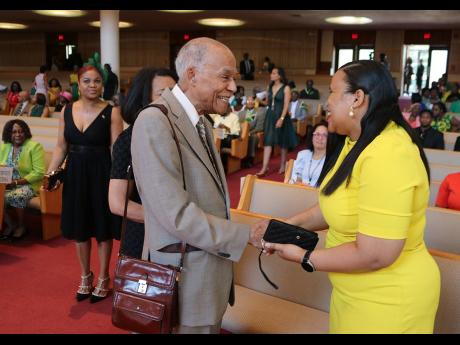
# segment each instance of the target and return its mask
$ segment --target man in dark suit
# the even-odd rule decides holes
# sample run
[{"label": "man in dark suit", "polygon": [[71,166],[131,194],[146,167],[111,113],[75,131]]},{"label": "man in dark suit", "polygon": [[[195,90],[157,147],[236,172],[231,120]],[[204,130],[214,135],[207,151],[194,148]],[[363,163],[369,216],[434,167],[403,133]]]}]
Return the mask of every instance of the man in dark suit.
[{"label": "man in dark suit", "polygon": [[112,100],[113,95],[114,96],[118,89],[118,79],[117,75],[113,72],[110,65],[105,63],[104,67],[108,72],[108,77],[105,85],[104,86],[104,91],[103,96],[104,100]]},{"label": "man in dark suit", "polygon": [[249,59],[249,55],[250,54],[246,53],[243,55],[243,59],[240,63],[240,74],[243,80],[254,80],[254,74],[255,68],[253,60]]},{"label": "man in dark suit", "polygon": [[442,133],[438,131],[431,127],[433,116],[432,112],[429,110],[423,110],[420,115],[420,122],[421,126],[415,129],[416,132],[420,138],[424,148],[437,149],[444,149],[445,147],[444,138]]},{"label": "man in dark suit", "polygon": [[303,99],[320,99],[319,91],[317,89],[313,88],[313,80],[310,79],[306,81],[306,88],[300,91],[300,98]]}]

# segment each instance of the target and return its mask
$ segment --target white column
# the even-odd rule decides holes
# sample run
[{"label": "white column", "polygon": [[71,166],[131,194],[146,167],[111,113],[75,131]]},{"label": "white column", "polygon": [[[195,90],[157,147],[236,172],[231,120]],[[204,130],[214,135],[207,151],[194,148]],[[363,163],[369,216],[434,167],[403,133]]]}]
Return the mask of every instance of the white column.
[{"label": "white column", "polygon": [[120,81],[120,72],[119,51],[120,53],[119,44],[119,10],[100,10],[100,36],[101,58],[101,63],[103,67],[105,63],[110,64],[113,72],[117,75]]}]

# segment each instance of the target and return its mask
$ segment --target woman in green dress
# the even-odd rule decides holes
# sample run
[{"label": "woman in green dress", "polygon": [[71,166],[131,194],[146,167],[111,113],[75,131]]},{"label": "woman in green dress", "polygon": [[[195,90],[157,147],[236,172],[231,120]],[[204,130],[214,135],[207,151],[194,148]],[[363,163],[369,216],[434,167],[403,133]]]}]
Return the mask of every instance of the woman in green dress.
[{"label": "woman in green dress", "polygon": [[34,105],[31,109],[30,112],[30,116],[33,117],[49,117],[49,108],[46,104],[46,97],[44,94],[40,93],[36,93],[33,97],[33,101]]},{"label": "woman in green dress", "polygon": [[267,175],[269,168],[269,161],[273,146],[279,145],[281,149],[281,158],[280,167],[278,173],[284,173],[287,153],[288,149],[293,149],[297,144],[297,139],[296,134],[288,113],[288,109],[291,97],[291,91],[283,68],[274,67],[270,76],[271,82],[268,89],[268,98],[267,109],[264,127],[264,150],[263,165],[261,170],[256,175],[260,177]]}]

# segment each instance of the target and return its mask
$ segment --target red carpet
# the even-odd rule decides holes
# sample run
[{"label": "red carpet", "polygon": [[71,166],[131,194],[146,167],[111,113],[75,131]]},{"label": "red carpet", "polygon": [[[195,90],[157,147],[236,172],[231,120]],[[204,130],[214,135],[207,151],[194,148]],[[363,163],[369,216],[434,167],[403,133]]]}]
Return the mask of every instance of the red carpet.
[{"label": "red carpet", "polygon": [[[75,293],[79,283],[80,271],[74,242],[59,238],[46,241],[40,240],[40,233],[30,233],[22,240],[15,243],[0,241],[0,334],[13,333],[128,333],[111,325],[111,297],[96,304],[90,304],[88,300],[77,303],[75,299]],[[231,206],[236,207],[239,199],[240,177],[249,174],[254,174],[260,170],[261,163],[250,169],[244,169],[228,176],[228,181],[231,199]],[[271,159],[270,168],[271,174],[265,178],[282,181],[284,176],[277,174],[280,157]],[[97,277],[98,273],[97,246],[93,239],[92,256],[92,269]],[[113,273],[119,245],[119,241],[114,241],[111,265],[111,271]],[[295,158],[296,152],[289,153],[288,158]]]}]

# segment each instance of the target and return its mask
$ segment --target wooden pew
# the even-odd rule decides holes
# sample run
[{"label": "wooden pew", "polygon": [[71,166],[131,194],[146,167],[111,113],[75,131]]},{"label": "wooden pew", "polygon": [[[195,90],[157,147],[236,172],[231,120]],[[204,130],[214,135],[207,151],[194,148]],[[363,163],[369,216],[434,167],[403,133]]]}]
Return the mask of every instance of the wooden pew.
[{"label": "wooden pew", "polygon": [[457,137],[460,136],[460,133],[452,132],[444,132],[443,135],[444,135],[445,147],[446,150],[450,150],[453,151],[456,140]]},{"label": "wooden pew", "polygon": [[[264,270],[270,278],[279,286],[279,291],[272,288],[265,280],[259,270],[257,263],[259,252],[256,248],[248,245],[240,261],[235,264],[235,303],[234,307],[228,307],[223,319],[222,327],[234,333],[270,333],[274,334],[287,333],[328,333],[328,317],[331,288],[327,273],[317,272],[313,275],[304,274],[297,264],[282,260],[274,255],[269,257],[262,257],[262,263]],[[269,217],[232,209],[231,214],[232,220],[239,223],[251,224]],[[324,246],[324,232],[320,232],[320,241],[317,246],[318,248]]]},{"label": "wooden pew", "polygon": [[34,117],[26,116],[22,116],[18,117],[5,115],[0,115],[0,126],[3,127],[6,122],[11,120],[15,118],[18,118],[24,121],[31,127],[38,125],[39,126],[49,126],[58,127],[59,121],[59,119],[49,118]]},{"label": "wooden pew", "polygon": [[451,165],[460,166],[460,152],[446,150],[428,149],[425,148],[424,151],[430,164],[438,164]]},{"label": "wooden pew", "polygon": [[432,249],[429,250],[439,267],[441,275],[441,289],[439,306],[437,311],[434,330],[434,333],[439,334],[460,334],[460,290],[459,286],[460,276],[460,255],[457,255]]},{"label": "wooden pew", "polygon": [[433,207],[436,206],[435,203],[439,190],[440,184],[441,186],[441,181],[432,180],[430,183],[430,196],[429,203],[428,205]]},{"label": "wooden pew", "polygon": [[262,179],[258,179],[255,175],[247,175],[243,187],[239,203],[237,209],[248,212],[268,215],[285,218],[289,217],[301,212],[317,203],[318,199],[318,190],[308,186],[289,184]]},{"label": "wooden pew", "polygon": [[[249,244],[239,262],[235,264],[235,303],[234,307],[228,307],[223,319],[222,327],[234,333],[328,333],[329,304],[332,288],[326,272],[316,272],[307,275],[297,264],[283,260],[276,256],[263,257],[262,262],[264,270],[271,279],[279,286],[279,290],[273,289],[263,278],[258,268],[257,262],[259,251]],[[457,285],[460,278],[460,255],[429,249],[429,251],[437,263],[441,274],[441,287],[440,300],[435,322],[434,333],[440,334],[453,333],[460,333],[460,290]],[[237,223],[252,224],[261,220],[272,218],[264,215],[231,209],[231,219]],[[320,239],[317,248],[323,248],[326,231],[318,232]]]},{"label": "wooden pew", "polygon": [[295,160],[294,159],[290,159],[286,164],[286,166],[284,180],[283,182],[285,183],[289,183],[290,178],[292,174],[292,172],[294,165]]},{"label": "wooden pew", "polygon": [[430,168],[430,172],[431,178],[432,180],[443,181],[445,177],[449,174],[456,173],[460,172],[460,165],[435,164],[429,164]]},{"label": "wooden pew", "polygon": [[451,210],[437,207],[428,207],[426,213],[426,222],[424,238],[427,247],[460,255],[460,211]]},{"label": "wooden pew", "polygon": [[[245,179],[237,209],[240,210],[275,217],[287,218],[297,214],[316,204],[318,200],[318,190],[308,186],[289,184],[261,179],[251,175],[247,175]],[[436,207],[428,207],[426,213],[426,223],[424,237],[427,246],[434,249],[460,254],[460,211],[449,210]]]},{"label": "wooden pew", "polygon": [[246,122],[241,123],[241,132],[240,137],[232,140],[231,144],[231,148],[221,148],[221,152],[228,154],[227,165],[227,174],[237,171],[241,168],[241,160],[247,156],[249,139],[249,123],[245,121]]}]

